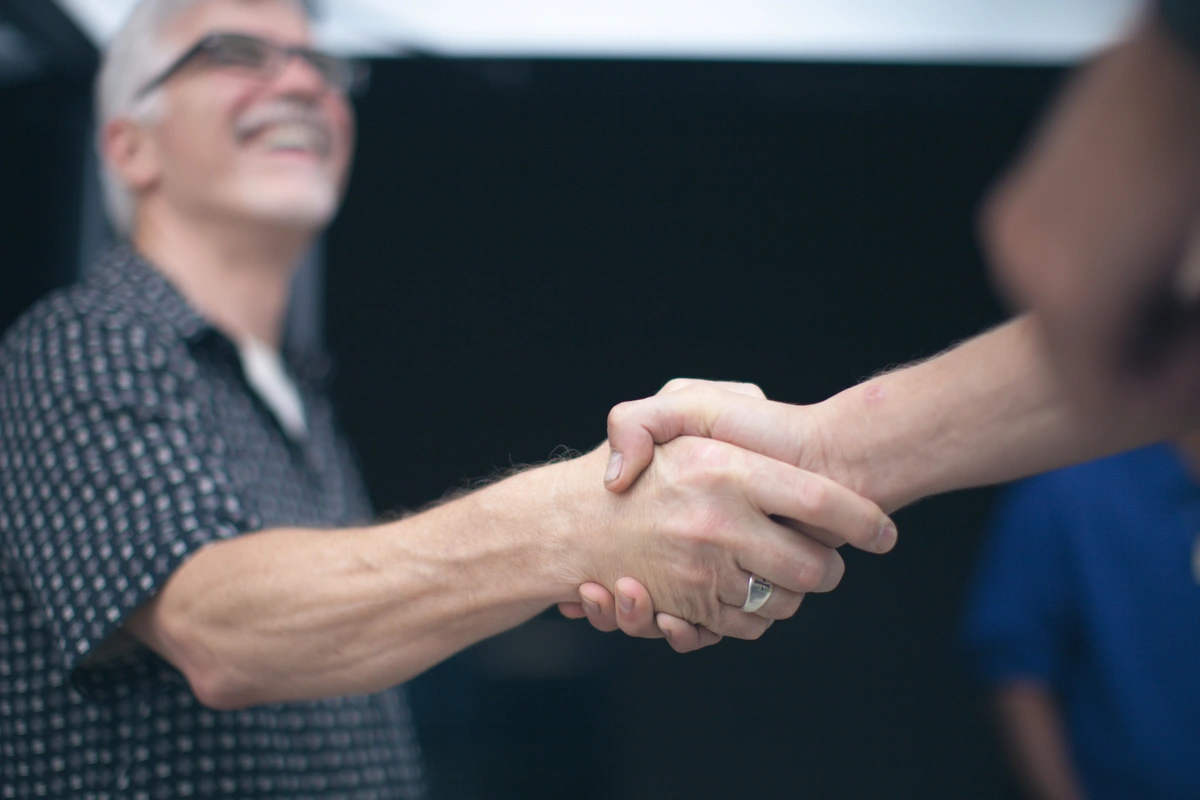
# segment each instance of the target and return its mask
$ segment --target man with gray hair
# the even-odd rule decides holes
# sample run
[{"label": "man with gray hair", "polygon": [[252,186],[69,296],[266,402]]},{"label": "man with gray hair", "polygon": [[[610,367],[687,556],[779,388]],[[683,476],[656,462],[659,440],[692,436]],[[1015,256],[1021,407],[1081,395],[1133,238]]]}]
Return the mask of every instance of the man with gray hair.
[{"label": "man with gray hair", "polygon": [[[305,8],[296,0],[143,0],[106,55],[98,85],[99,137],[113,222],[127,239],[79,285],[39,303],[0,342],[0,797],[174,798],[185,797],[396,798],[422,795],[419,756],[401,683],[448,656],[568,599],[588,580],[613,589],[621,575],[638,580],[628,611],[649,614],[648,590],[659,608],[728,635],[755,639],[775,620],[794,615],[804,592],[833,589],[844,569],[833,546],[845,542],[879,553],[892,547],[896,529],[878,507],[824,478],[721,443],[685,438],[663,448],[636,487],[620,497],[604,491],[605,450],[532,469],[416,515],[376,525],[325,393],[320,369],[281,354],[281,330],[292,271],[338,207],[353,150],[353,114],[348,98],[363,78],[360,67],[313,49]],[[656,635],[652,621],[633,633]],[[596,620],[609,612],[584,604]]]}]

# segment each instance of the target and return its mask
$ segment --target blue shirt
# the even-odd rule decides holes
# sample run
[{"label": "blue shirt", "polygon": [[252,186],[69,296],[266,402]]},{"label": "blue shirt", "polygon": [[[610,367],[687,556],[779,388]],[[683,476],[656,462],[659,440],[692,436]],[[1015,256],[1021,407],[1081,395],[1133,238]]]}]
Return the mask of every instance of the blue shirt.
[{"label": "blue shirt", "polygon": [[1060,700],[1076,768],[1089,800],[1200,799],[1200,587],[1194,574],[1193,559],[1200,527],[1200,490],[1172,446],[1158,445],[1031,479],[1011,487],[994,521],[968,605],[964,639],[982,677],[991,686],[1020,679],[1047,683]]}]

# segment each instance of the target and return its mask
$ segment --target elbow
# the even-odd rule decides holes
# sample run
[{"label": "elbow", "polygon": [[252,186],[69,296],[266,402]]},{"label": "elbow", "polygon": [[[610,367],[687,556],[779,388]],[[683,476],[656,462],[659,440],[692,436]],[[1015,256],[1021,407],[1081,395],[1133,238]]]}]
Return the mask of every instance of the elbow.
[{"label": "elbow", "polygon": [[170,612],[153,601],[135,613],[126,626],[134,636],[182,673],[198,703],[210,709],[220,711],[238,710],[272,701],[267,692],[269,681],[256,679],[252,673],[236,664],[223,647],[217,646],[204,632],[204,626],[182,614]]},{"label": "elbow", "polygon": [[226,667],[213,666],[201,669],[194,667],[181,669],[197,701],[206,708],[216,711],[236,711],[265,703],[270,701],[257,683],[235,669]]},{"label": "elbow", "polygon": [[253,675],[221,655],[213,648],[205,646],[202,642],[195,640],[181,648],[177,656],[169,660],[184,676],[198,702],[207,708],[217,711],[234,711],[269,702],[278,698],[269,697],[267,691],[268,681],[254,679]]}]

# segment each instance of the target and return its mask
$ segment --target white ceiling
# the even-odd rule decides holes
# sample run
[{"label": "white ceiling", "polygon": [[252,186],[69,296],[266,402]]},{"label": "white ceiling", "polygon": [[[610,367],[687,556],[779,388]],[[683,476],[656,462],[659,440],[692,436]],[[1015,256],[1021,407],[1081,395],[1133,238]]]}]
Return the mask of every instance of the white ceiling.
[{"label": "white ceiling", "polygon": [[[1111,41],[1128,24],[1138,8],[1138,0],[324,0],[319,35],[328,48],[360,55],[403,55],[407,49],[445,56],[504,57],[607,57],[778,60],[831,60],[982,63],[1068,63]],[[57,0],[98,44],[105,42],[137,0]]]}]

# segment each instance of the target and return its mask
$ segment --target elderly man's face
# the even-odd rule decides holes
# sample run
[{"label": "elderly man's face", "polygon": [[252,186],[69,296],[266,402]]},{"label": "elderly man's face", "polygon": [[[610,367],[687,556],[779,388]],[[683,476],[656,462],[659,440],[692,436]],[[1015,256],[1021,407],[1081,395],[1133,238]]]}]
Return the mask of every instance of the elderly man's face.
[{"label": "elderly man's face", "polygon": [[[277,75],[267,78],[237,68],[210,64],[182,70],[164,85],[166,112],[152,132],[159,171],[153,189],[184,215],[214,220],[256,221],[314,232],[329,222],[337,208],[352,152],[353,116],[347,97],[329,86],[309,63],[293,56]],[[283,46],[311,46],[308,22],[298,4],[284,0],[210,0],[185,13],[168,32],[167,40],[178,55],[210,33],[230,33],[256,36]]]}]

